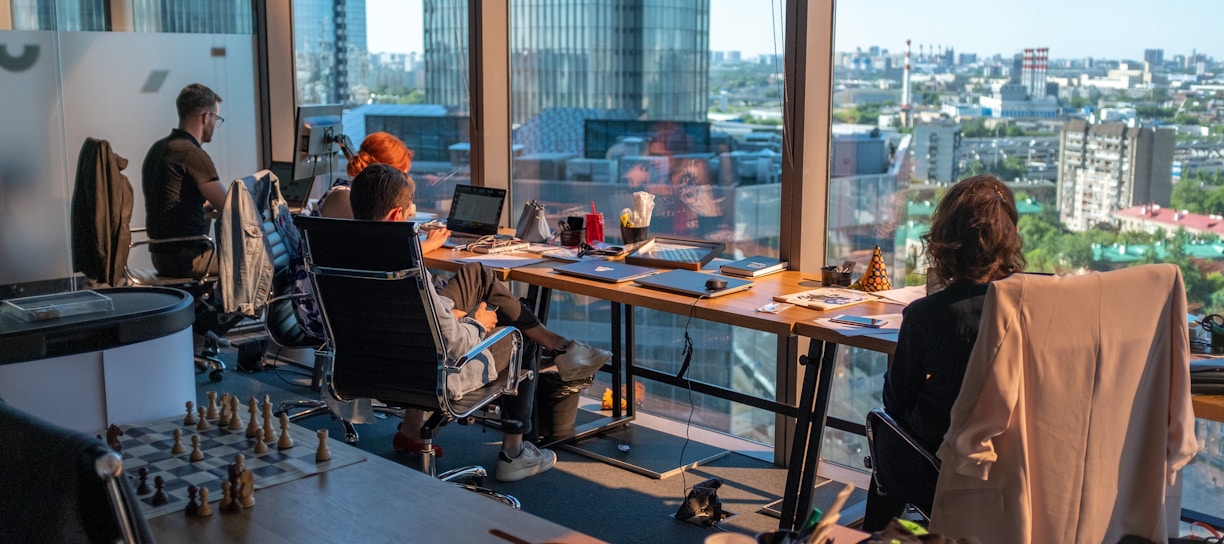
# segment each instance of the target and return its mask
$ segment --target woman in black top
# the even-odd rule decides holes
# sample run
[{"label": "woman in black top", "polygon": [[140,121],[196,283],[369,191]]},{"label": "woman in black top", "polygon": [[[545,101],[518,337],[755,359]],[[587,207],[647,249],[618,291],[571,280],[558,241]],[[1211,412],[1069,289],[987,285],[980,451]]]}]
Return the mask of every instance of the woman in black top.
[{"label": "woman in black top", "polygon": [[[940,201],[935,211],[930,231],[923,237],[928,265],[928,286],[942,289],[910,304],[905,310],[893,362],[885,377],[883,392],[884,408],[926,449],[934,455],[950,425],[950,410],[959,392],[967,363],[977,336],[982,307],[989,283],[1023,270],[1025,263],[1017,225],[1018,215],[1012,190],[994,176],[980,175],[958,182]],[[903,512],[904,504],[875,493],[873,480],[863,530],[872,531],[883,529],[889,520]]]}]

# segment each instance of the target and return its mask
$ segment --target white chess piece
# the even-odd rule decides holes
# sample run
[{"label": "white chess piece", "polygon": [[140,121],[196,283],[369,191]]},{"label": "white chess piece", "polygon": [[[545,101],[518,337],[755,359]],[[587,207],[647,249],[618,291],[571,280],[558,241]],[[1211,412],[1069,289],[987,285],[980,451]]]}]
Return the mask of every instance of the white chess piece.
[{"label": "white chess piece", "polygon": [[193,462],[202,460],[204,457],[203,453],[200,447],[201,441],[198,434],[192,436],[191,440],[193,448],[188,459]]},{"label": "white chess piece", "polygon": [[289,423],[287,414],[282,413],[280,416],[280,424],[281,430],[280,437],[277,443],[278,450],[283,450],[293,447],[294,442],[289,432]]},{"label": "white chess piece", "polygon": [[177,428],[173,430],[173,435],[174,441],[171,449],[171,453],[175,455],[181,454],[185,452],[185,448],[183,445],[181,440],[182,436],[182,431]]},{"label": "white chess piece", "polygon": [[318,441],[318,447],[316,452],[315,461],[318,462],[322,462],[330,460],[331,454],[327,444],[328,434],[328,429],[320,429],[317,431]]}]

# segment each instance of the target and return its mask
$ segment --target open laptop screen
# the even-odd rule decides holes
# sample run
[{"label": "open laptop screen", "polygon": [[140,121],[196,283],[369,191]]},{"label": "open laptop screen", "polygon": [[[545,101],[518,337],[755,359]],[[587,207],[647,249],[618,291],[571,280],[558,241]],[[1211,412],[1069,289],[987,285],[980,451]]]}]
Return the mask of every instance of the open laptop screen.
[{"label": "open laptop screen", "polygon": [[465,185],[456,185],[447,221],[447,228],[454,232],[483,236],[496,234],[506,195],[505,189]]}]

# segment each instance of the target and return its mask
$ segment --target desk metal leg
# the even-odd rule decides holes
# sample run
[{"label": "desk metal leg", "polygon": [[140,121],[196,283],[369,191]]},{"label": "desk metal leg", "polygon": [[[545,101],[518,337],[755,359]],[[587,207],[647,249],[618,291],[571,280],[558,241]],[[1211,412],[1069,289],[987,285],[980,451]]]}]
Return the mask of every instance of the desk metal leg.
[{"label": "desk metal leg", "polygon": [[[810,511],[813,487],[820,458],[820,452],[838,344],[811,340],[808,356],[800,358],[801,363],[808,367],[804,376],[798,413],[779,526],[781,530],[795,530]],[[818,368],[811,368],[809,363],[819,357]]]}]

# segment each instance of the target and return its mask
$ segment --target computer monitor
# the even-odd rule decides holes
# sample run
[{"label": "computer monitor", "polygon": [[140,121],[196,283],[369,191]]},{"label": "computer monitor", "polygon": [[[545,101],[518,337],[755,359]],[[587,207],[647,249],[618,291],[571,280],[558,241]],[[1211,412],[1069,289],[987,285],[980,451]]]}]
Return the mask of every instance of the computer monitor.
[{"label": "computer monitor", "polygon": [[[342,121],[343,105],[314,105],[312,106],[298,106],[296,116],[296,127],[294,139],[294,157],[292,181],[313,180],[318,176],[340,171],[344,165],[339,140],[343,135]],[[314,192],[321,192],[327,189],[325,185],[308,191],[310,197],[315,197]]]}]

